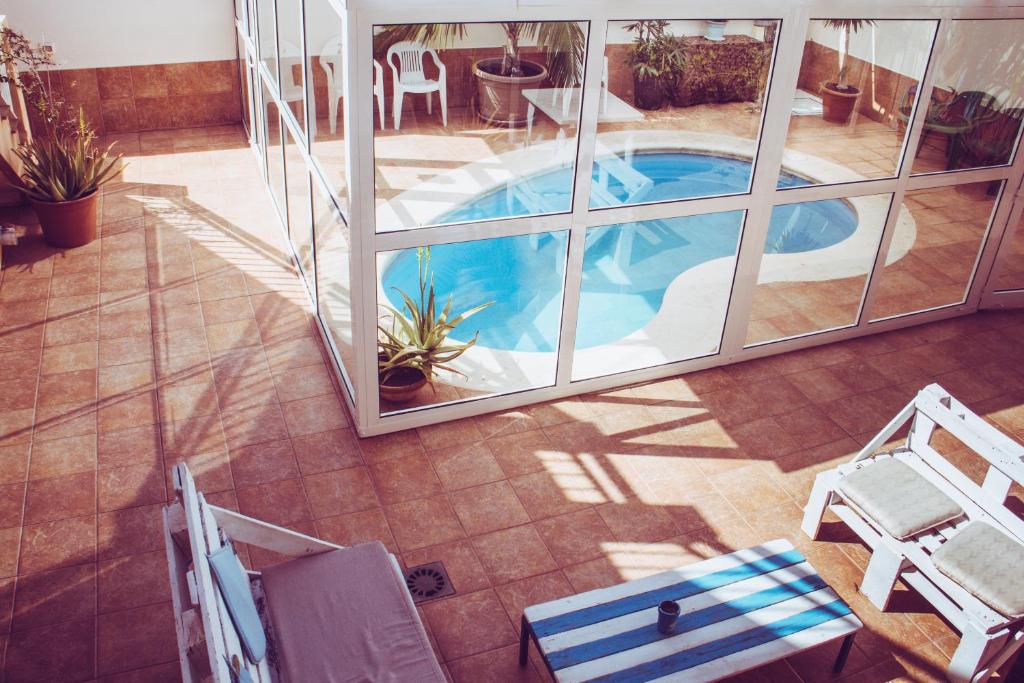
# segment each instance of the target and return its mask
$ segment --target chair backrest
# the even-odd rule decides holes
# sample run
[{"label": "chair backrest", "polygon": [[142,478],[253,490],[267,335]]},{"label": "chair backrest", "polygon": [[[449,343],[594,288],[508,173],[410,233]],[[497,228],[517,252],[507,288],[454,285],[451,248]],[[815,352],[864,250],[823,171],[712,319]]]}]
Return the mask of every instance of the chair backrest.
[{"label": "chair backrest", "polygon": [[293,67],[298,63],[301,67],[302,57],[302,50],[294,44],[287,41],[279,41],[280,63],[282,78],[282,89],[294,88],[299,88],[301,83],[296,80],[296,75]]},{"label": "chair backrest", "polygon": [[984,91],[965,91],[957,94],[950,106],[951,110],[962,114],[966,120],[973,123],[993,116],[1000,110],[995,97]]},{"label": "chair backrest", "polygon": [[[424,80],[424,55],[429,49],[421,43],[413,41],[402,41],[392,45],[388,50],[386,60],[401,82],[415,82]],[[397,68],[393,59],[396,55],[399,59]]]},{"label": "chair backrest", "polygon": [[343,87],[344,78],[342,50],[343,46],[342,37],[339,35],[334,35],[327,39],[320,51],[318,58],[319,63],[326,75],[329,83],[333,83],[336,88],[340,91]]}]

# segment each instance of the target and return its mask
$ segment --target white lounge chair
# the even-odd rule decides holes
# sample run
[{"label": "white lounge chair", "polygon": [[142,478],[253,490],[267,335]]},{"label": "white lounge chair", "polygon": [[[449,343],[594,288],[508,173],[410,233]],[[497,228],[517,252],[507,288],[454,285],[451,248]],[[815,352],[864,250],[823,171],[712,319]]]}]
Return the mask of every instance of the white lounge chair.
[{"label": "white lounge chair", "polygon": [[[445,677],[434,655],[395,558],[378,541],[345,548],[209,504],[197,490],[187,467],[180,463],[173,472],[176,501],[164,509],[164,527],[182,679],[186,683],[195,681],[281,683],[321,680],[411,680],[444,683]],[[260,572],[246,572],[235,553],[231,542],[244,543],[294,558],[265,568]]]},{"label": "white lounge chair", "polygon": [[[879,610],[885,609],[898,578],[920,592],[962,635],[946,676],[953,681],[985,681],[1024,644],[1024,521],[1005,505],[1012,482],[1024,483],[1024,448],[978,417],[936,383],[924,388],[851,462],[818,475],[804,513],[802,531],[816,539],[825,510],[831,510],[873,549],[860,589]],[[981,486],[950,462],[930,443],[938,426],[987,461],[988,470]],[[906,444],[886,454],[877,451],[908,421],[910,428]]]},{"label": "white lounge chair", "polygon": [[[340,35],[329,37],[321,49],[318,61],[326,76],[330,133],[335,134],[337,126],[338,105],[344,94],[343,47],[342,39]],[[383,83],[383,66],[374,58],[373,63],[374,70],[373,93],[377,104],[380,127],[385,128],[384,90]]]},{"label": "white lounge chair", "polygon": [[[427,113],[432,115],[432,93],[436,91],[439,95],[443,125],[447,127],[447,102],[446,69],[435,50],[417,42],[411,41],[403,41],[394,44],[387,50],[386,61],[392,70],[393,104],[394,126],[396,130],[400,129],[403,99],[405,93],[418,94],[425,94],[427,98]],[[424,57],[429,54],[439,72],[437,80],[426,79],[424,68]],[[395,63],[394,57],[398,57],[398,67]]]}]

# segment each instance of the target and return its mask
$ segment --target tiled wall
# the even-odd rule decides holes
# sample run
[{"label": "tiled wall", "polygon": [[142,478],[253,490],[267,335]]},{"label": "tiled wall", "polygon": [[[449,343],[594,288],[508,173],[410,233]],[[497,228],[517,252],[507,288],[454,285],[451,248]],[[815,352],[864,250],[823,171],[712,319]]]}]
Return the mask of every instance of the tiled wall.
[{"label": "tiled wall", "polygon": [[53,87],[60,90],[70,104],[82,107],[88,119],[99,134],[214,125],[241,121],[238,65],[236,60],[213,61],[121,67],[59,70],[47,73]]}]

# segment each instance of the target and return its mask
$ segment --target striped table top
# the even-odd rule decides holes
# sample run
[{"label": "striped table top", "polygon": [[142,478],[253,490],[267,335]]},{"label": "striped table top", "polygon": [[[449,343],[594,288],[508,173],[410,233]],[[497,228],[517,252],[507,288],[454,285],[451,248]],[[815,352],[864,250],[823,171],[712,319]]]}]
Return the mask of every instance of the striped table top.
[{"label": "striped table top", "polygon": [[[790,542],[782,539],[651,576],[525,608],[524,618],[545,661],[557,681],[713,681],[745,671],[852,634],[863,624]],[[682,610],[673,635],[662,635],[656,628],[658,604],[665,599],[677,600]]]}]

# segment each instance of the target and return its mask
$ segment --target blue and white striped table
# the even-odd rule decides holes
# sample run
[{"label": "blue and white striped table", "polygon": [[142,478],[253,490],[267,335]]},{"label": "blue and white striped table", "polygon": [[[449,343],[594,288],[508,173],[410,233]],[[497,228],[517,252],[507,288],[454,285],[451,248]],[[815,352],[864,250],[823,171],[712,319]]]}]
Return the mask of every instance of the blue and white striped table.
[{"label": "blue and white striped table", "polygon": [[[861,622],[788,540],[775,541],[641,579],[526,608],[522,620],[520,663],[525,666],[530,637],[534,640],[554,679],[567,683],[587,681],[715,681],[844,637],[835,670],[841,670]],[[682,611],[673,635],[663,635],[656,628],[658,604],[665,599],[678,600]]]}]

